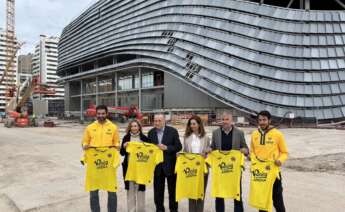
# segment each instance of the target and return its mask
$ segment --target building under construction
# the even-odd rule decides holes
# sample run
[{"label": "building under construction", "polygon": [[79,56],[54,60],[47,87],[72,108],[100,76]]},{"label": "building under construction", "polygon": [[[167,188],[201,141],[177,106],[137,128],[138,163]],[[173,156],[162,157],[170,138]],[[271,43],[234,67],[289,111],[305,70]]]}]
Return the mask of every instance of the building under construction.
[{"label": "building under construction", "polygon": [[[15,51],[17,43],[16,40],[12,41],[9,40],[6,36],[6,31],[0,28],[0,78],[4,77],[3,78],[2,82],[0,84],[0,112],[3,113],[5,112],[6,103],[7,103],[9,98],[5,96],[7,95],[6,94],[11,87],[16,84],[17,59],[15,57],[12,64],[5,73],[5,69],[7,69],[8,60],[10,60],[11,56],[11,51],[12,53]],[[8,48],[9,49],[10,49],[10,54],[7,53]]]},{"label": "building under construction", "polygon": [[345,120],[345,4],[339,0],[320,1],[316,0],[255,1],[235,0],[218,1],[206,0],[164,1],[158,0],[112,1],[100,0],[89,8],[64,28],[59,45],[59,65],[58,72],[65,84],[65,106],[67,111],[83,112],[91,103],[119,106],[138,105],[141,111],[154,111],[158,109],[193,111],[204,110],[211,111],[230,109],[239,115],[249,117],[261,110],[269,110],[276,119],[290,118],[320,122],[332,122]]}]

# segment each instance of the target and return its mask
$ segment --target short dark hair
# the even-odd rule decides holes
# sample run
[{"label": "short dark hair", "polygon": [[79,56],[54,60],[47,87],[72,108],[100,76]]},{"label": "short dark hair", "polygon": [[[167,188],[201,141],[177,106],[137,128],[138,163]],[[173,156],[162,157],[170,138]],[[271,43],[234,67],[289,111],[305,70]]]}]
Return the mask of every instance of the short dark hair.
[{"label": "short dark hair", "polygon": [[258,113],[257,118],[258,120],[259,116],[263,116],[268,118],[270,121],[271,117],[271,116],[270,112],[266,111],[262,111]]},{"label": "short dark hair", "polygon": [[107,113],[108,113],[108,109],[107,106],[103,105],[98,105],[96,108],[96,112],[99,110],[105,110],[106,112]]}]

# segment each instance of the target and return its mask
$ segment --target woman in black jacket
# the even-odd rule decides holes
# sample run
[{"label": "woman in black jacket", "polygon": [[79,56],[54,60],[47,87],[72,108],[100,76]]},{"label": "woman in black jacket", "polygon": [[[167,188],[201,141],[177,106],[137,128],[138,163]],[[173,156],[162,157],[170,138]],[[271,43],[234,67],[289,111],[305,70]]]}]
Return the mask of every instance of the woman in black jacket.
[{"label": "woman in black jacket", "polygon": [[[145,142],[150,142],[148,138],[143,134],[141,125],[138,120],[134,120],[129,123],[126,131],[126,135],[123,138],[121,146],[120,153],[124,158],[122,165],[123,171],[123,176],[124,180],[126,179],[125,178],[128,166],[128,153],[126,152],[126,148],[128,144],[128,142],[134,141]],[[141,185],[137,184],[134,182],[128,181],[124,181],[125,185],[125,189],[127,190],[127,204],[128,212],[132,212],[133,211],[138,212],[145,211],[145,185]]]}]

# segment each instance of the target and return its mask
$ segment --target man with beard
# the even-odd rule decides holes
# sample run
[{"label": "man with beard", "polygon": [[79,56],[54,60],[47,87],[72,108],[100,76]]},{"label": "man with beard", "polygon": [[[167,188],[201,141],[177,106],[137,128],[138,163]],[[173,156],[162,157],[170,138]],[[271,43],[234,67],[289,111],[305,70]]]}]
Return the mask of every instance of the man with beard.
[{"label": "man with beard", "polygon": [[[262,111],[257,115],[258,129],[253,132],[251,136],[251,140],[250,157],[255,158],[266,161],[274,161],[276,166],[281,167],[288,157],[288,151],[287,147],[283,133],[271,125],[271,114],[267,111]],[[284,212],[286,211],[283,198],[283,192],[281,172],[279,174],[280,177],[276,179],[273,185],[273,195],[272,193],[273,204],[277,212]],[[265,212],[264,210],[260,210],[260,212]]]},{"label": "man with beard", "polygon": [[[107,119],[108,113],[108,109],[105,105],[101,105],[96,107],[96,114],[97,120],[89,125],[87,127],[84,133],[82,144],[82,147],[84,151],[90,148],[108,147],[112,147],[119,148],[119,132],[117,126]],[[98,190],[90,191],[90,206],[92,212],[99,212],[100,210]],[[115,212],[117,209],[117,197],[116,192],[108,192],[108,211]],[[112,179],[115,181],[117,179]]]}]

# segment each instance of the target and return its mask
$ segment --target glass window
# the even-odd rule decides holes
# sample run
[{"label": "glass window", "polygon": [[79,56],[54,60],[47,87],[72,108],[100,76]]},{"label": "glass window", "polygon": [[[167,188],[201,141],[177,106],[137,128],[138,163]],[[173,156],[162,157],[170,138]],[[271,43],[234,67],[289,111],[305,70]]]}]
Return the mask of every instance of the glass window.
[{"label": "glass window", "polygon": [[329,73],[325,72],[323,72],[321,73],[322,79],[322,81],[330,81],[330,77]]},{"label": "glass window", "polygon": [[331,99],[332,97],[333,105],[338,105],[336,106],[341,105],[341,101],[339,97],[340,96],[332,96]]},{"label": "glass window", "polygon": [[327,48],[328,56],[331,57],[336,57],[336,52],[334,48]]},{"label": "glass window", "polygon": [[322,99],[321,97],[318,97],[314,98],[314,105],[318,107],[322,107],[323,106]]},{"label": "glass window", "polygon": [[331,24],[326,24],[326,32],[329,33],[333,33],[333,29]]},{"label": "glass window", "polygon": [[304,80],[307,81],[312,81],[312,74],[310,73],[304,73]]},{"label": "glass window", "polygon": [[333,104],[331,97],[323,97],[323,100],[324,106],[332,106]]},{"label": "glass window", "polygon": [[326,45],[326,38],[323,36],[319,36],[319,44],[322,45]]},{"label": "glass window", "polygon": [[297,97],[297,106],[304,106],[304,98],[302,97]]},{"label": "glass window", "polygon": [[320,54],[320,57],[328,57],[327,52],[328,51],[324,48],[323,48],[319,50]]},{"label": "glass window", "polygon": [[340,69],[345,68],[345,61],[342,59],[337,59],[338,66]]},{"label": "glass window", "polygon": [[90,79],[83,81],[83,84],[84,92],[82,93],[87,94],[96,93],[96,79]]},{"label": "glass window", "polygon": [[334,72],[330,72],[331,80],[334,81],[339,81],[339,77],[337,72],[333,71]]},{"label": "glass window", "polygon": [[320,60],[321,64],[321,69],[329,69],[329,65],[327,60]]},{"label": "glass window", "polygon": [[118,89],[121,90],[125,90],[132,89],[133,87],[133,76],[131,75],[127,75],[129,76],[120,76],[118,80]]},{"label": "glass window", "polygon": [[107,77],[109,78],[101,78],[98,80],[99,88],[98,87],[99,91],[100,92],[108,92],[113,91],[113,80],[111,76]]},{"label": "glass window", "polygon": [[327,44],[330,45],[335,45],[335,40],[333,36],[327,36]]},{"label": "glass window", "polygon": [[322,88],[322,93],[325,94],[331,94],[331,89],[329,85],[327,84],[325,85],[323,85]]},{"label": "glass window", "polygon": [[322,94],[321,87],[321,85],[313,85],[313,93],[316,94]]},{"label": "glass window", "polygon": [[335,60],[329,60],[330,69],[338,69],[337,61]]},{"label": "glass window", "polygon": [[312,107],[313,105],[313,99],[311,98],[305,98],[305,106],[308,107]]},{"label": "glass window", "polygon": [[139,83],[140,85],[139,77],[139,73],[137,73],[134,77],[134,88],[138,89],[140,87]]},{"label": "glass window", "polygon": [[81,90],[80,85],[80,81],[73,81],[69,83],[69,88],[70,94],[71,96],[76,95],[80,95],[80,88]]},{"label": "glass window", "polygon": [[320,69],[321,67],[321,65],[319,61],[317,60],[313,60],[312,63],[312,69],[316,70],[314,69]]},{"label": "glass window", "polygon": [[105,105],[109,107],[114,106],[115,104],[115,94],[108,94],[104,95],[101,95],[97,98],[99,98],[99,104]]},{"label": "glass window", "polygon": [[143,73],[142,76],[142,88],[147,88],[154,87],[154,76],[153,72],[148,72],[150,73]]}]

